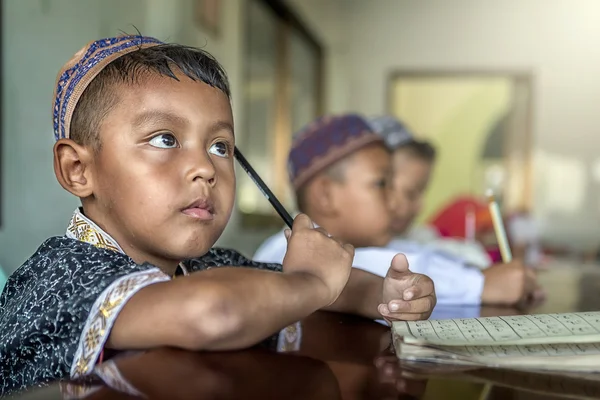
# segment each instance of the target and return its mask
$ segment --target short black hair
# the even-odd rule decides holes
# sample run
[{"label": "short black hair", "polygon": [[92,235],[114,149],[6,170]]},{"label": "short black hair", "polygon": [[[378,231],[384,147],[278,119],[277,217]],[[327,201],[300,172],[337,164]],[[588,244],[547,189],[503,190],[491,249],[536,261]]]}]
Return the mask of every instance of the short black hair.
[{"label": "short black hair", "polygon": [[200,81],[220,90],[230,99],[231,95],[228,80],[225,70],[212,55],[202,49],[176,44],[164,44],[140,49],[124,55],[111,62],[95,77],[84,91],[74,111],[70,128],[70,138],[80,145],[90,145],[96,148],[100,147],[99,129],[102,121],[118,102],[118,93],[115,86],[126,84],[132,85],[140,83],[142,79],[154,74],[178,80],[175,70],[179,71],[194,81]]},{"label": "short black hair", "polygon": [[434,146],[428,141],[414,139],[399,147],[397,150],[400,150],[429,163],[433,163],[436,158],[436,150]]}]

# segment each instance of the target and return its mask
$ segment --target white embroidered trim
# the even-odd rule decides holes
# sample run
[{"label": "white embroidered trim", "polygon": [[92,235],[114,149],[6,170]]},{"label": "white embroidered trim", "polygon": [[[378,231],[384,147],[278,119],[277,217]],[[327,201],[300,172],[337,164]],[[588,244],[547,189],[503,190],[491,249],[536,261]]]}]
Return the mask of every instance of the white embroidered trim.
[{"label": "white embroidered trim", "polygon": [[81,334],[78,346],[72,363],[70,375],[72,379],[88,374],[92,372],[118,314],[126,303],[137,291],[151,284],[170,280],[170,277],[157,268],[133,273],[120,278],[115,281],[98,296],[92,307]]},{"label": "white embroidered trim", "polygon": [[189,273],[187,269],[184,265],[185,264],[181,263],[177,266],[182,270],[183,275],[185,276],[189,275]]},{"label": "white embroidered trim", "polygon": [[280,331],[278,338],[277,347],[277,352],[288,352],[299,351],[301,343],[302,333],[302,326],[300,322],[296,322],[296,323],[289,326]]},{"label": "white embroidered trim", "polygon": [[99,365],[95,368],[94,373],[98,376],[111,388],[119,392],[139,397],[146,397],[134,387],[123,377],[114,361],[110,360]]},{"label": "white embroidered trim", "polygon": [[82,241],[100,248],[103,248],[119,252],[125,254],[125,253],[115,240],[92,221],[84,215],[79,208],[75,210],[67,229],[66,236],[72,239]]},{"label": "white embroidered trim", "polygon": [[103,388],[105,386],[99,385],[91,386],[84,383],[60,382],[59,385],[60,391],[63,397],[63,399],[68,400],[82,399],[87,397]]}]

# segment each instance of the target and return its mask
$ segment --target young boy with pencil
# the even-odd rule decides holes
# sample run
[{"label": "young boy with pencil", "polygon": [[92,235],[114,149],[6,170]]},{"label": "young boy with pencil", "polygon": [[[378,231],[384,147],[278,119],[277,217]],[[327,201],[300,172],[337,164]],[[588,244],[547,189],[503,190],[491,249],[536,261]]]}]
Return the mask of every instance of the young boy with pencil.
[{"label": "young boy with pencil", "polygon": [[481,244],[475,240],[466,241],[453,238],[442,237],[435,227],[424,224],[413,224],[423,208],[424,200],[436,160],[437,151],[429,142],[415,138],[406,125],[394,117],[387,115],[370,118],[368,122],[375,132],[382,136],[392,155],[392,162],[393,178],[391,184],[392,193],[397,199],[395,206],[391,211],[392,227],[394,238],[387,247],[396,248],[401,251],[410,246],[426,246],[426,248],[452,254],[475,266],[486,268],[493,264],[491,259]]},{"label": "young boy with pencil", "polygon": [[223,350],[250,347],[320,308],[356,313],[373,318],[404,319],[427,318],[436,302],[431,280],[408,271],[405,260],[395,260],[385,279],[351,270],[353,247],[334,238],[304,215],[297,217],[288,238],[287,255],[282,265],[255,263],[234,251],[212,248],[228,221],[233,207],[235,184],[233,157],[235,139],[226,73],[212,56],[200,49],[163,43],[151,37],[125,36],[94,41],[82,49],[63,67],[58,76],[53,107],[55,175],[63,188],[81,199],[82,208],[75,210],[65,236],[49,238],[9,279],[0,299],[0,394],[62,378],[75,378],[91,373],[96,364],[111,357],[116,351],[171,346],[194,350]]},{"label": "young boy with pencil", "polygon": [[[299,210],[310,216],[313,221],[342,240],[356,247],[353,266],[383,276],[386,272],[386,265],[401,251],[408,259],[411,270],[427,275],[433,279],[439,304],[453,305],[460,304],[477,305],[481,304],[514,305],[530,295],[536,288],[534,277],[518,261],[494,266],[483,272],[470,266],[461,258],[439,251],[431,250],[417,244],[390,247],[393,231],[391,211],[408,201],[392,189],[392,160],[389,148],[381,135],[375,132],[365,119],[357,115],[349,114],[321,118],[309,124],[295,136],[288,158],[290,181],[295,191]],[[282,231],[267,239],[254,254],[254,259],[266,262],[280,262],[286,255],[286,244]]]},{"label": "young boy with pencil", "polygon": [[[435,161],[435,150],[428,142],[416,140],[402,123],[392,116],[379,116],[369,120],[370,125],[384,140],[392,155],[393,180],[390,186],[394,202],[392,213],[392,229],[396,237],[386,246],[396,251],[427,252],[450,255],[463,264],[473,265],[485,270],[481,272],[467,270],[463,271],[464,284],[469,283],[469,276],[473,287],[478,287],[478,282],[484,281],[483,302],[498,302],[502,304],[514,304],[524,295],[535,301],[543,299],[545,295],[543,289],[537,285],[535,273],[524,265],[522,260],[504,256],[501,263],[494,263],[479,242],[468,242],[447,238],[420,240],[427,236],[422,228],[420,235],[410,228],[420,211]],[[494,212],[490,207],[489,215],[497,220],[493,224],[494,228],[504,230],[497,205]],[[496,232],[500,247],[509,250],[505,232]],[[521,291],[523,281],[524,287],[535,288],[531,291]],[[429,273],[433,276],[440,275],[430,269]],[[455,267],[448,270],[454,271]]]}]

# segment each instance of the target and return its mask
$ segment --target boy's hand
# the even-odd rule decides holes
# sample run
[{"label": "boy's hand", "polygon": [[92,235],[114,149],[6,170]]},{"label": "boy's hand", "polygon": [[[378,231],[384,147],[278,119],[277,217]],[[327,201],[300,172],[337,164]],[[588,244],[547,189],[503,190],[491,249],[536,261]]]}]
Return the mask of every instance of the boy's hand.
[{"label": "boy's hand", "polygon": [[412,273],[409,269],[407,258],[402,254],[397,254],[392,261],[391,266],[386,275],[383,286],[383,303],[378,306],[378,310],[382,316],[389,320],[420,320],[429,318],[436,304],[436,299],[433,281],[426,275]]},{"label": "boy's hand", "polygon": [[282,264],[284,273],[300,272],[310,274],[320,279],[326,287],[328,305],[332,303],[337,299],[347,283],[351,270],[354,253],[354,247],[348,244],[344,244],[329,236],[323,228],[315,228],[309,217],[300,213],[295,219],[292,230],[286,230],[285,234],[288,241],[286,254]]},{"label": "boy's hand", "polygon": [[483,271],[485,281],[482,296],[482,304],[505,305],[515,305],[533,297],[535,301],[543,293],[537,284],[536,279],[535,272],[526,266],[519,260],[515,260],[505,264],[497,264],[488,268]]}]

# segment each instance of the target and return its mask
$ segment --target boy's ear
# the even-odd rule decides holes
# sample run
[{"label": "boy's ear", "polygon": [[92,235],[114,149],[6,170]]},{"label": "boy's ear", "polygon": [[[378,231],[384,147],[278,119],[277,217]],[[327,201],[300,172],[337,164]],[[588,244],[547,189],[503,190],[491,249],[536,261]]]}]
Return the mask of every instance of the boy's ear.
[{"label": "boy's ear", "polygon": [[91,171],[91,165],[93,158],[93,150],[83,146],[79,145],[70,139],[60,139],[55,143],[53,151],[54,155],[54,169],[57,180],[63,188],[78,197],[85,198],[93,194],[93,181]]},{"label": "boy's ear", "polygon": [[324,216],[330,216],[335,214],[338,206],[336,199],[335,187],[336,183],[339,185],[336,181],[324,174],[316,176],[310,183],[310,186],[307,194],[309,198],[308,199],[312,209]]}]

